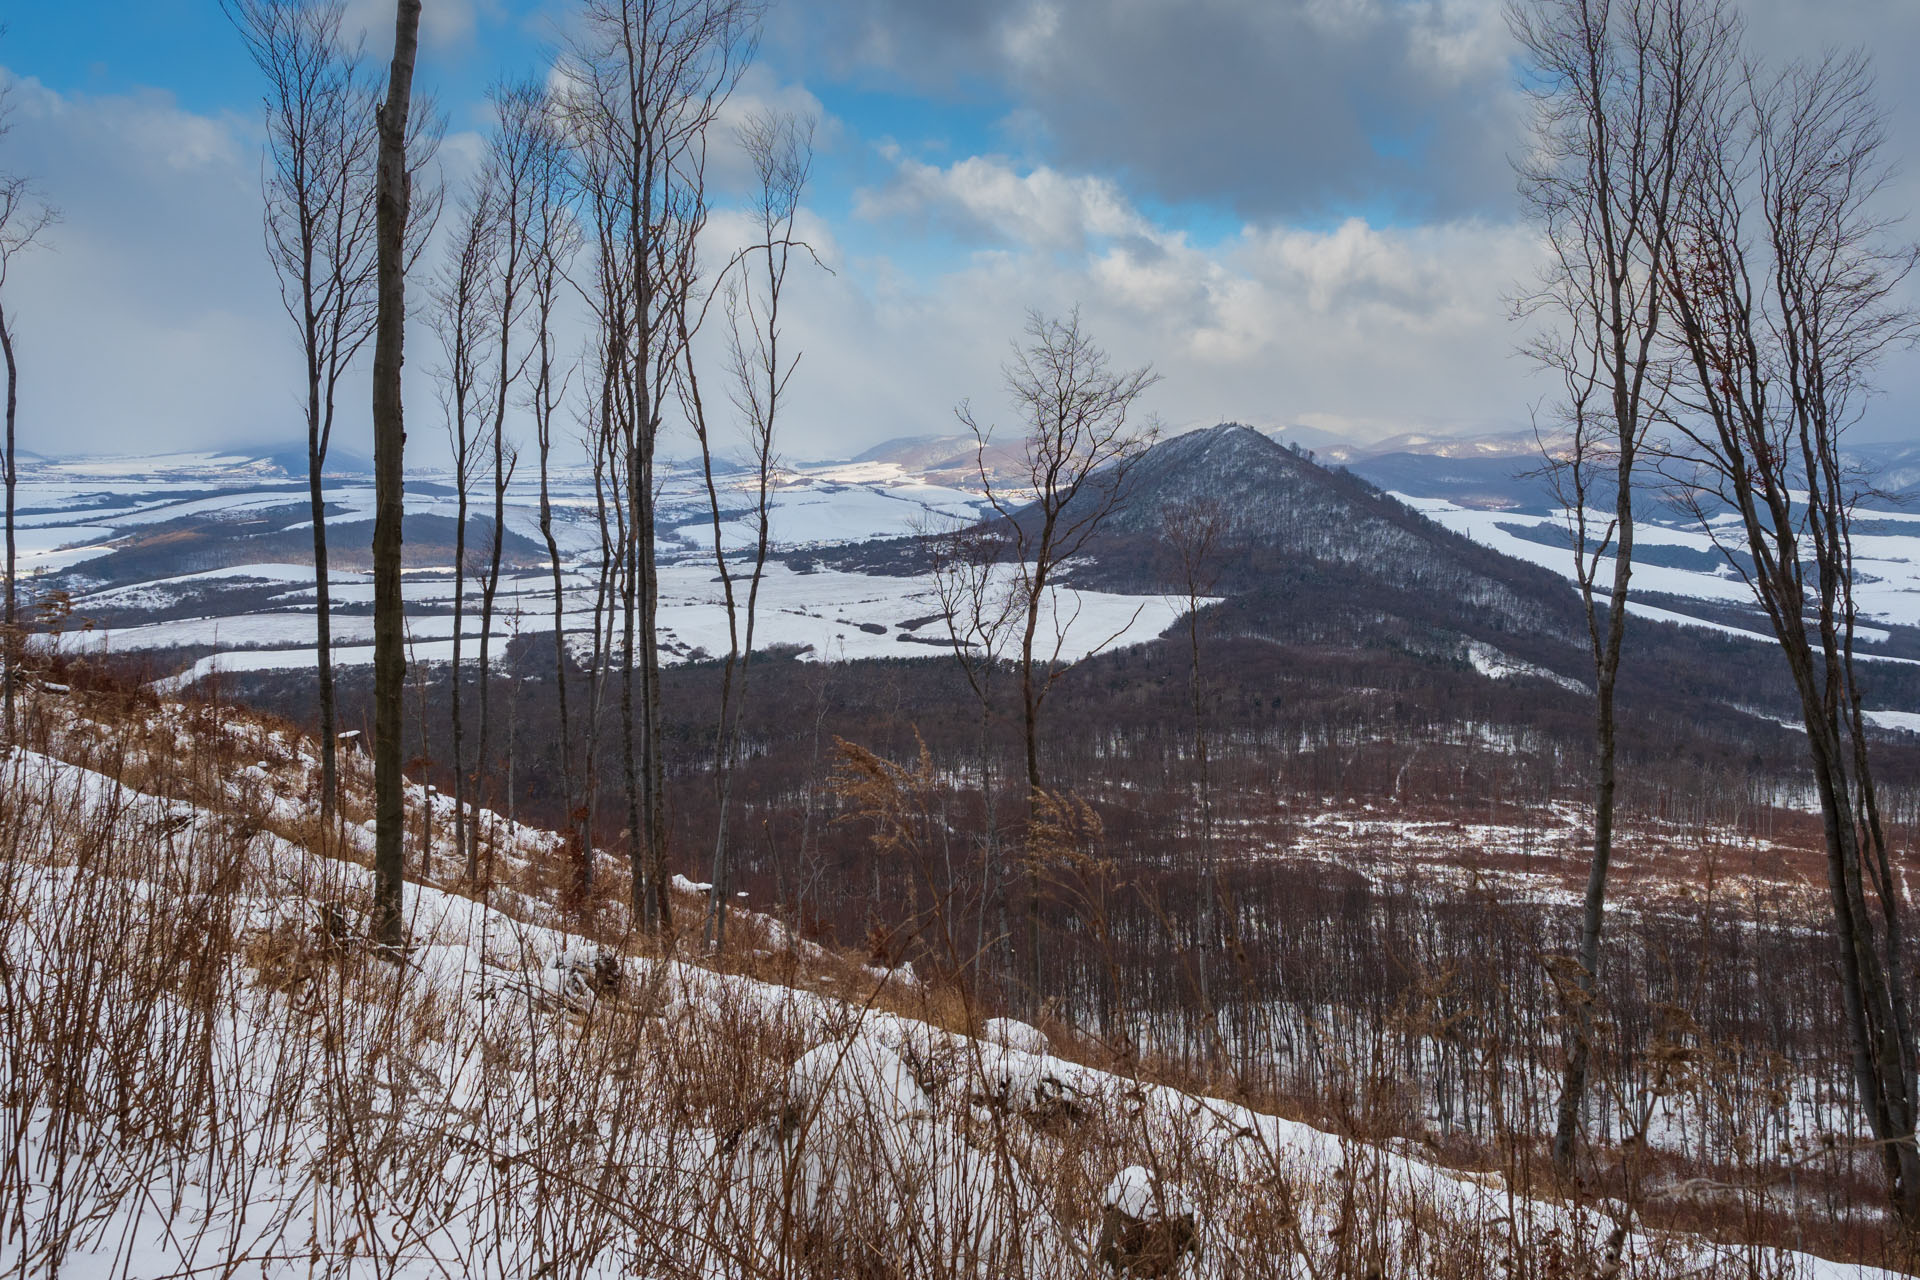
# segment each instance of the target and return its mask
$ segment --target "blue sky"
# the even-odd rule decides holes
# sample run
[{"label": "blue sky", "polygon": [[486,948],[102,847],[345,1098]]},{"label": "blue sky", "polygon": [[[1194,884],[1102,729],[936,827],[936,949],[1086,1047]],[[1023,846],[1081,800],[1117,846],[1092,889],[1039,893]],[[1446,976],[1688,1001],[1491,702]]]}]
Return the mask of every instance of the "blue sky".
[{"label": "blue sky", "polygon": [[[740,102],[812,111],[821,121],[805,225],[833,273],[811,272],[793,286],[804,371],[795,381],[790,456],[844,456],[885,437],[951,431],[957,401],[996,404],[1000,362],[1028,307],[1057,313],[1077,304],[1115,358],[1161,370],[1152,408],[1173,426],[1230,418],[1357,437],[1518,429],[1544,391],[1517,357],[1508,301],[1538,261],[1531,232],[1517,221],[1508,157],[1525,139],[1499,0],[781,0],[767,10],[758,62],[739,89]],[[14,130],[0,145],[0,166],[34,174],[65,220],[11,285],[22,329],[26,415],[73,449],[106,450],[288,438],[294,351],[258,241],[258,81],[215,0],[99,0],[12,8],[0,46],[0,71],[14,86]],[[449,178],[477,144],[486,87],[501,77],[541,74],[566,29],[574,0],[428,0],[419,86],[435,94],[450,121]],[[1906,0],[1749,0],[1761,44],[1795,49],[1809,40],[1871,41],[1884,66],[1920,58],[1920,8]],[[408,400],[416,423],[435,414],[427,343],[414,335]],[[346,0],[377,60],[390,40],[390,2]],[[1901,431],[1920,382],[1896,371],[1878,435]],[[1896,140],[1920,112],[1905,78],[1888,77]]]}]

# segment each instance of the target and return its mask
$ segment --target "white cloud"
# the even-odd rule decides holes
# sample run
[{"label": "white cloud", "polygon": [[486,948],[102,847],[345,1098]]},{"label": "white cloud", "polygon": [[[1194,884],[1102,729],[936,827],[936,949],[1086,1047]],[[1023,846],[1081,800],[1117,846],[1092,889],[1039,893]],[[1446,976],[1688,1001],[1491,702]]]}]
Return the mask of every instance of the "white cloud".
[{"label": "white cloud", "polygon": [[[431,0],[422,7],[420,35],[422,44],[432,51],[461,47],[473,38],[480,18],[498,19],[503,13],[498,0]],[[381,61],[381,71],[392,52],[395,21],[394,0],[347,0],[345,22],[348,31],[365,36],[367,50]]]},{"label": "white cloud", "polygon": [[[40,247],[18,259],[8,298],[21,358],[21,448],[39,453],[140,452],[236,443],[289,443],[303,436],[296,337],[262,244],[259,127],[250,114],[196,114],[157,90],[110,96],[60,94],[0,70],[0,80],[15,86],[16,113],[6,143],[8,166],[32,176],[63,217]],[[370,397],[363,360],[342,389],[337,442],[344,451],[370,453]],[[424,381],[424,335],[411,334],[407,367],[415,440],[432,400]]]},{"label": "white cloud", "polygon": [[[970,229],[991,240],[959,270],[927,283],[919,318],[952,330],[926,339],[927,355],[891,357],[908,366],[966,367],[973,395],[995,387],[994,364],[1027,305],[1057,311],[1079,302],[1094,331],[1132,362],[1152,361],[1168,375],[1157,394],[1164,415],[1182,421],[1220,415],[1296,421],[1312,416],[1434,429],[1512,420],[1525,410],[1524,366],[1508,357],[1516,342],[1504,297],[1536,263],[1535,238],[1526,227],[1467,220],[1409,227],[1378,227],[1356,217],[1326,229],[1250,224],[1215,244],[1199,245],[1182,232],[1156,226],[1108,181],[1039,168],[1020,174],[1003,160],[975,156],[943,168],[900,157],[898,180],[863,200],[859,210],[869,218],[904,217]],[[956,316],[992,338],[968,337]],[[879,343],[908,340],[876,333]]]},{"label": "white cloud", "polygon": [[986,234],[1029,247],[1057,250],[1080,250],[1094,239],[1151,234],[1151,226],[1130,206],[1116,184],[1104,178],[1065,175],[1042,165],[1020,175],[1003,158],[974,156],[944,168],[909,158],[901,158],[892,180],[883,188],[856,193],[855,213],[864,218],[923,217],[970,235]]},{"label": "white cloud", "polygon": [[33,176],[64,217],[42,248],[20,259],[9,302],[21,332],[23,447],[33,452],[140,448],[188,431],[201,440],[266,433],[291,405],[292,347],[278,341],[286,323],[262,245],[258,216],[259,171],[250,119],[197,115],[159,93],[100,98],[56,95],[31,81],[19,81],[18,108],[8,146],[10,163]]}]

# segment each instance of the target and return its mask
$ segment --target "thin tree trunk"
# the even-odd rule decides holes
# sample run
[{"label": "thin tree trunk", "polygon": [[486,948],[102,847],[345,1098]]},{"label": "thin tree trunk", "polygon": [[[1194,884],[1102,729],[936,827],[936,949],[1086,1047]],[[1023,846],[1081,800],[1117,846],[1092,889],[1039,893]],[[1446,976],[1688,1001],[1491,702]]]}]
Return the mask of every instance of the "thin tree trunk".
[{"label": "thin tree trunk", "polygon": [[[1038,752],[1039,692],[1035,685],[1034,650],[1039,615],[1045,596],[1049,570],[1048,554],[1054,519],[1050,512],[1042,531],[1031,584],[1029,588],[1021,652],[1021,674],[1024,742],[1028,805],[1029,845],[1042,797]],[[1029,847],[1026,872],[1027,888],[1026,917],[1029,1002],[1031,1013],[1038,1015],[1043,1005],[1042,908],[1040,869],[1034,851]]]},{"label": "thin tree trunk", "polygon": [[[1630,439],[1623,439],[1616,493],[1615,569],[1607,609],[1605,638],[1596,657],[1595,736],[1597,757],[1594,790],[1593,851],[1583,905],[1581,940],[1577,968],[1573,976],[1578,993],[1571,1011],[1572,1037],[1557,1106],[1552,1158],[1555,1169],[1564,1177],[1571,1173],[1591,1067],[1594,1007],[1614,831],[1617,783],[1616,688],[1626,621],[1633,552],[1634,524],[1631,469],[1636,451]],[[1591,626],[1594,602],[1589,594],[1586,602]],[[1584,519],[1577,524],[1584,539]],[[1583,545],[1575,555],[1587,554]]]},{"label": "thin tree trunk", "polygon": [[554,525],[549,483],[553,411],[551,401],[552,371],[546,323],[543,313],[540,337],[540,358],[535,399],[541,419],[536,425],[539,454],[539,525],[549,559],[552,582],[554,665],[559,739],[562,801],[567,814],[565,820],[577,860],[575,893],[583,905],[592,893],[591,841],[583,828],[585,820],[574,775],[568,695],[564,576]]},{"label": "thin tree trunk", "polygon": [[636,741],[634,682],[640,599],[638,531],[640,503],[634,491],[639,482],[638,447],[627,448],[626,504],[630,513],[622,549],[622,651],[621,711],[623,768],[627,807],[627,828],[631,882],[631,907],[635,923],[651,934],[658,926],[656,907],[647,885],[651,867],[648,851],[648,829],[644,827],[639,745]]},{"label": "thin tree trunk", "polygon": [[[491,690],[490,639],[503,555],[505,498],[512,471],[505,446],[505,422],[510,388],[514,380],[511,363],[511,345],[523,227],[519,221],[521,195],[517,175],[509,174],[505,205],[506,258],[500,302],[496,395],[491,434],[493,477],[493,523],[487,572],[483,582],[482,629],[479,645],[480,724],[475,762],[476,781],[474,791],[477,806],[488,800]],[[489,842],[488,872],[491,879],[492,846]],[[478,838],[476,813],[476,850]]]},{"label": "thin tree trunk", "polygon": [[[505,461],[501,423],[496,419],[493,438],[493,452],[495,472],[492,532],[489,553],[490,557],[482,588],[482,632],[479,642],[478,666],[480,710],[478,739],[474,762],[475,838],[476,855],[480,838],[478,808],[491,803],[491,787],[486,784],[491,775],[489,759],[491,721],[490,716],[490,641],[502,559],[506,478],[510,478],[510,471],[503,471]],[[487,874],[491,878],[492,845],[489,840]]]},{"label": "thin tree trunk", "polygon": [[316,670],[321,748],[321,820],[323,828],[331,828],[337,804],[338,780],[336,706],[330,643],[331,626],[328,549],[326,535],[322,472],[324,457],[318,433],[310,434],[309,474],[316,598]]},{"label": "thin tree trunk", "polygon": [[469,509],[464,404],[456,403],[455,413],[460,423],[456,437],[457,459],[457,517],[455,535],[455,583],[450,682],[451,743],[454,786],[456,848],[461,856],[469,884],[478,880],[477,846],[468,809],[471,797],[464,741],[463,680],[462,657],[464,620],[465,552]]},{"label": "thin tree trunk", "polygon": [[645,696],[645,790],[648,857],[657,925],[662,933],[672,933],[671,903],[667,869],[668,836],[664,774],[664,744],[660,664],[658,641],[658,591],[652,449],[650,443],[645,459],[645,472],[641,489],[644,499],[640,528],[643,611],[642,653]]},{"label": "thin tree trunk", "polygon": [[4,355],[7,377],[5,416],[5,535],[6,545],[4,623],[4,722],[8,745],[17,744],[16,687],[19,677],[19,658],[21,650],[17,611],[16,485],[17,481],[17,364],[10,323],[4,310],[0,307],[0,354]]},{"label": "thin tree trunk", "polygon": [[411,92],[422,0],[396,0],[396,35],[386,100],[379,113],[380,148],[378,170],[378,317],[375,341],[372,414],[375,450],[376,514],[372,553],[375,582],[375,936],[386,946],[403,944],[404,797],[401,765],[405,668],[404,607],[401,588],[404,428],[401,378],[405,312],[404,242],[411,196],[406,154]]}]

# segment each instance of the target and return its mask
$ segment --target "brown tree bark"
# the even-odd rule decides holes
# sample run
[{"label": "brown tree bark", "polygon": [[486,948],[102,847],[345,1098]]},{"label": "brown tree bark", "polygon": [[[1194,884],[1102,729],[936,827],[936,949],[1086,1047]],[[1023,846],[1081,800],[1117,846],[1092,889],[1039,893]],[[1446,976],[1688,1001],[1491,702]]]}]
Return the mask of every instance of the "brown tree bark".
[{"label": "brown tree bark", "polygon": [[407,149],[412,84],[422,7],[421,0],[396,0],[395,43],[386,98],[378,113],[377,276],[378,317],[376,323],[372,402],[375,460],[376,513],[372,549],[375,585],[375,663],[374,754],[376,830],[374,932],[378,941],[391,949],[403,946],[405,938],[402,891],[404,872],[404,784],[401,770],[405,665],[401,566],[405,437],[402,392],[406,265],[404,251],[411,196]]}]

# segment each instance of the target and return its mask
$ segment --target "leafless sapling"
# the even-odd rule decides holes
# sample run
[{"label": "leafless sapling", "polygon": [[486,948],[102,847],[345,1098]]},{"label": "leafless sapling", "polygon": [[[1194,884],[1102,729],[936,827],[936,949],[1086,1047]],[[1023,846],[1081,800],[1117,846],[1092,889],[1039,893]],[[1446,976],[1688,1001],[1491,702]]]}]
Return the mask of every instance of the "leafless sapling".
[{"label": "leafless sapling", "polygon": [[754,51],[761,8],[755,0],[588,0],[562,67],[558,100],[597,250],[593,287],[584,291],[596,314],[603,385],[600,428],[620,452],[624,541],[619,550],[622,768],[635,921],[650,932],[671,930],[671,907],[667,873],[667,805],[657,616],[658,592],[655,534],[655,451],[682,358],[672,317],[690,277],[684,260],[693,253],[702,216],[706,138]]},{"label": "leafless sapling", "polygon": [[[1073,619],[1057,609],[1063,565],[1084,550],[1126,497],[1134,465],[1151,445],[1154,430],[1138,431],[1129,419],[1137,398],[1159,380],[1149,366],[1117,371],[1083,327],[1077,308],[1064,319],[1029,313],[1025,339],[1003,369],[1006,389],[1020,414],[1024,450],[1015,488],[995,481],[986,460],[991,431],[964,402],[956,413],[976,439],[976,471],[987,501],[1006,536],[1018,600],[1019,644],[1014,660],[1019,686],[1030,827],[1048,806],[1040,765],[1040,719],[1048,694],[1072,668],[1121,634],[1082,647],[1078,657],[1067,657],[1067,633]],[[1037,1009],[1041,996],[1041,869],[1029,856],[1027,918],[1029,998]],[[1041,636],[1041,623],[1051,617],[1052,639]]]},{"label": "leafless sapling", "polygon": [[[17,432],[19,368],[16,341],[17,314],[6,286],[16,258],[35,245],[58,216],[39,196],[32,182],[24,176],[0,168],[0,358],[4,359],[6,375],[4,466],[6,559],[5,568],[4,632],[0,634],[0,645],[4,650],[0,679],[4,679],[4,728],[9,745],[17,741],[15,697],[22,640],[18,610],[16,496],[18,475]],[[0,140],[4,140],[9,124],[5,89],[0,87]]]},{"label": "leafless sapling", "polygon": [[[782,301],[794,252],[811,253],[795,240],[795,224],[812,163],[813,120],[793,115],[755,112],[741,126],[740,139],[758,179],[754,229],[759,239],[740,260],[740,273],[726,288],[732,402],[744,428],[753,475],[753,552],[743,611],[739,606],[733,573],[727,563],[708,435],[702,423],[700,434],[715,533],[715,552],[728,612],[729,650],[724,666],[716,750],[717,814],[706,929],[708,944],[723,949],[732,878],[727,826],[742,717],[745,711],[760,591],[770,547],[772,492],[777,462],[776,433],[779,411],[800,356],[796,350],[782,351]],[[690,389],[694,367],[688,363]]]},{"label": "leafless sapling", "polygon": [[432,292],[431,320],[441,349],[442,362],[436,371],[452,456],[456,506],[453,536],[453,604],[449,703],[454,801],[455,842],[470,881],[479,880],[479,843],[471,772],[466,748],[463,657],[470,503],[474,482],[485,460],[487,404],[485,344],[489,338],[485,291],[501,230],[492,171],[483,169],[463,196],[453,240]]},{"label": "leafless sapling", "polygon": [[324,477],[341,379],[375,328],[375,138],[372,87],[363,76],[359,47],[344,35],[345,0],[221,0],[267,86],[263,101],[267,156],[263,174],[264,230],[268,256],[279,281],[282,304],[296,330],[304,361],[303,399],[315,588],[317,706],[320,732],[322,822],[331,822],[337,798],[336,706],[331,653],[331,599]]}]

